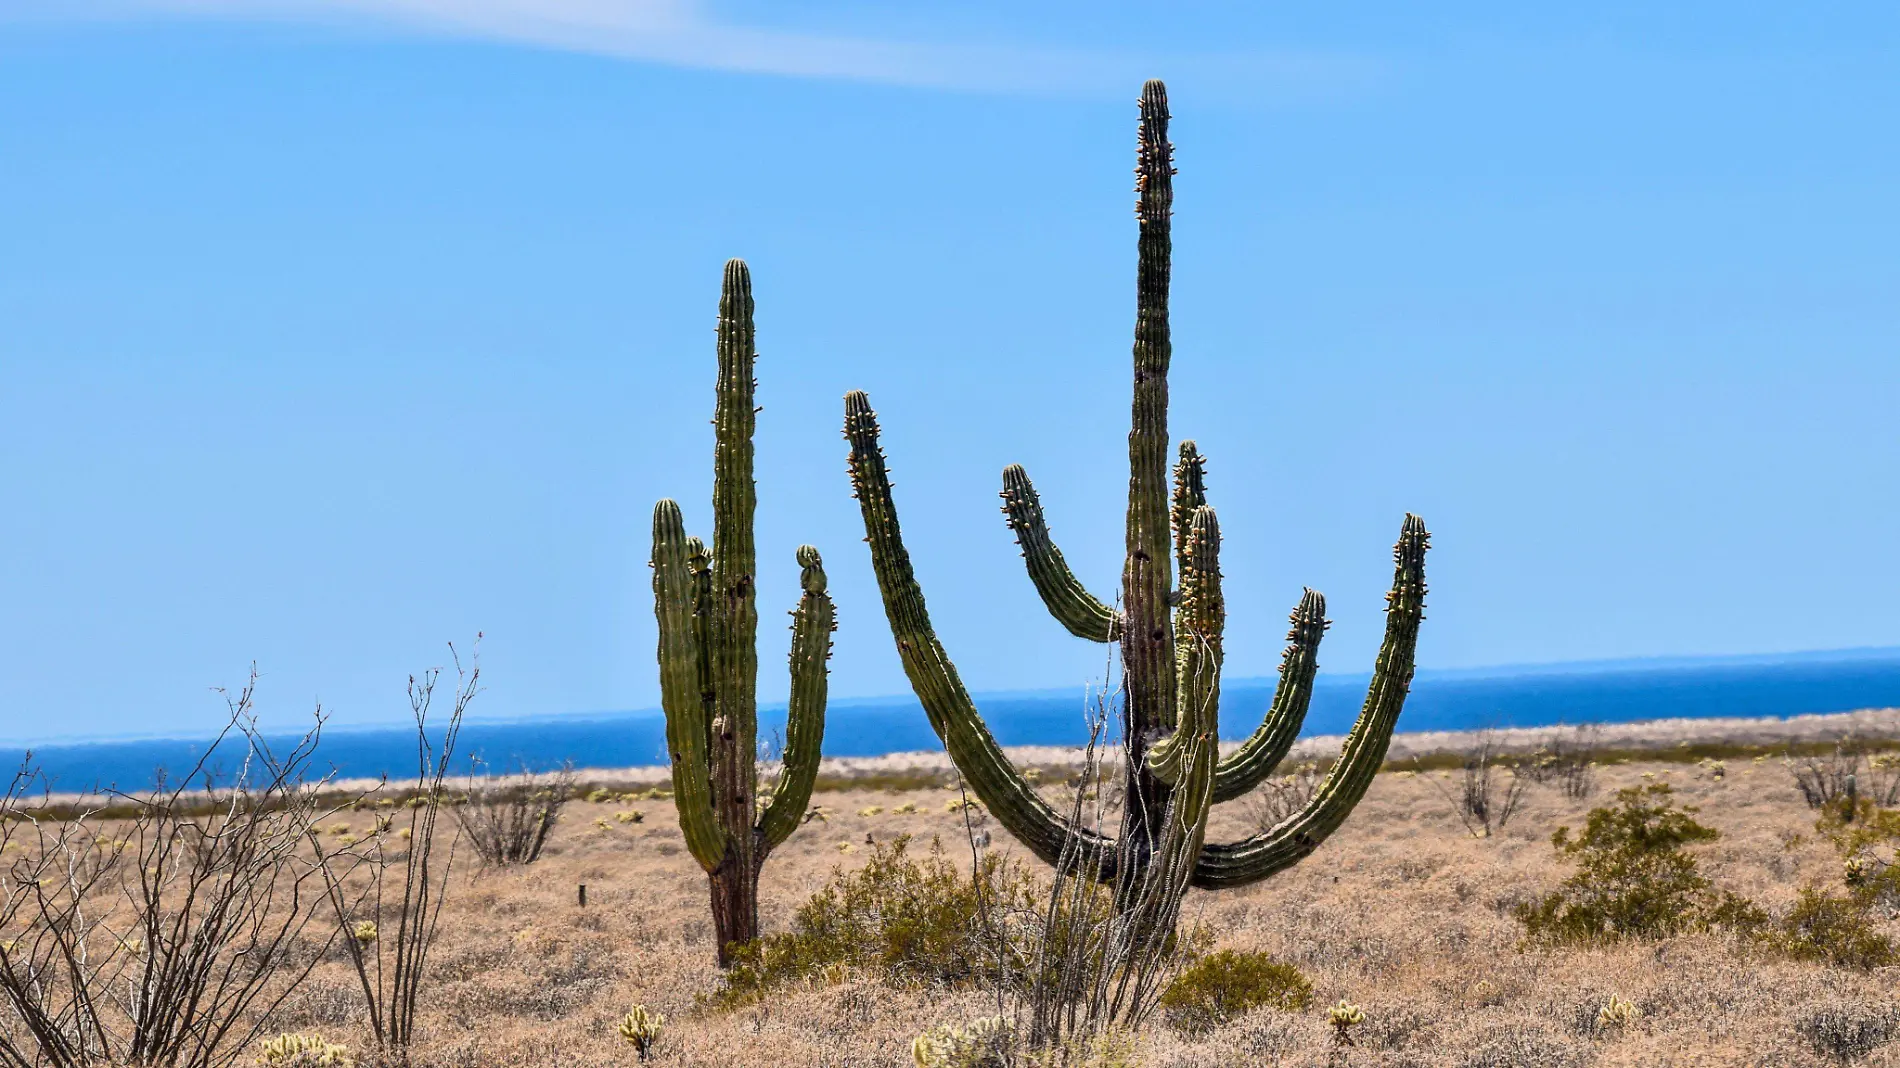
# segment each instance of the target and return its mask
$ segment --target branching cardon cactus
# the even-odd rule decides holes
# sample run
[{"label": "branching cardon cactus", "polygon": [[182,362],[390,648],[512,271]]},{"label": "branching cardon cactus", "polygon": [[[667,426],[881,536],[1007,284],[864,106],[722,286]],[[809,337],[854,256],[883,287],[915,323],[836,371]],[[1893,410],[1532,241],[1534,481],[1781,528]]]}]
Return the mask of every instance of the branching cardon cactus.
[{"label": "branching cardon cactus", "polygon": [[687,849],[708,873],[720,964],[729,964],[730,947],[758,935],[757,883],[762,863],[802,822],[818,770],[827,692],[827,664],[835,616],[819,554],[811,545],[797,549],[803,595],[792,616],[791,687],[782,773],[769,800],[757,797],[756,636],[753,446],[755,408],[753,300],[748,266],[736,258],[725,265],[717,335],[718,369],[714,423],[716,429],[713,546],[686,536],[680,509],[673,500],[661,500],[654,509],[652,562],[661,685],[676,802]]},{"label": "branching cardon cactus", "polygon": [[1170,500],[1168,460],[1169,279],[1172,157],[1164,86],[1150,81],[1142,93],[1137,176],[1139,240],[1126,552],[1118,610],[1083,587],[1052,542],[1036,492],[1021,466],[1004,469],[1002,496],[1009,527],[1016,533],[1032,581],[1054,617],[1078,638],[1120,643],[1125,791],[1119,840],[1107,839],[1057,813],[1010,763],[985,726],[929,620],[901,535],[874,412],[862,391],[845,398],[851,471],[882,596],[902,662],[928,717],[969,784],[1005,827],[1045,861],[1113,883],[1124,920],[1153,908],[1152,920],[1166,929],[1185,886],[1230,887],[1267,878],[1309,854],[1348,817],[1381,764],[1413,675],[1416,638],[1422,616],[1427,532],[1417,516],[1406,516],[1398,544],[1384,640],[1363,709],[1323,785],[1304,809],[1261,833],[1232,844],[1203,841],[1210,807],[1254,789],[1286,754],[1300,729],[1312,690],[1317,648],[1326,625],[1322,596],[1308,589],[1295,611],[1276,691],[1262,724],[1237,750],[1220,760],[1216,740],[1224,616],[1216,516],[1205,500],[1203,459],[1192,441],[1180,444]]}]

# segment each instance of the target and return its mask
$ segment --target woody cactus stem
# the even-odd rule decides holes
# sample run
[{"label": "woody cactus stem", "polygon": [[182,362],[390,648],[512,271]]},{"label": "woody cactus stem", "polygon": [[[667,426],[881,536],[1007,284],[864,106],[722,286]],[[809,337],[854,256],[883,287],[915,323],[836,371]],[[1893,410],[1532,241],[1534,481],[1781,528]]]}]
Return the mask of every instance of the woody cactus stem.
[{"label": "woody cactus stem", "polygon": [[806,810],[819,765],[827,689],[827,665],[835,616],[819,554],[811,545],[797,549],[803,595],[792,616],[791,691],[782,774],[767,804],[757,799],[756,631],[753,448],[755,409],[753,304],[749,272],[742,260],[726,263],[718,327],[718,373],[715,410],[714,542],[711,548],[685,534],[681,510],[673,500],[658,501],[653,514],[653,586],[659,634],[658,657],[676,804],[688,850],[708,873],[720,965],[729,964],[731,947],[758,937],[757,878],[766,856],[798,827]]},{"label": "woody cactus stem", "polygon": [[1021,466],[1005,468],[1001,495],[1032,580],[1054,618],[1079,638],[1119,643],[1122,666],[1122,722],[1127,792],[1118,840],[1072,824],[1042,800],[995,743],[934,631],[901,534],[875,413],[861,391],[845,397],[850,466],[875,570],[901,660],[934,728],[975,792],[1005,826],[1043,860],[1114,883],[1123,919],[1137,932],[1167,928],[1185,886],[1225,887],[1264,879],[1308,854],[1347,818],[1382,762],[1412,677],[1425,590],[1423,564],[1429,538],[1421,520],[1408,514],[1399,537],[1385,636],[1364,708],[1327,778],[1306,809],[1262,833],[1231,845],[1204,841],[1210,807],[1251,791],[1283,759],[1298,733],[1311,697],[1319,644],[1327,625],[1324,598],[1308,589],[1294,611],[1275,695],[1259,728],[1226,759],[1219,758],[1217,742],[1225,609],[1219,570],[1220,528],[1206,495],[1206,461],[1193,442],[1182,442],[1170,481],[1167,376],[1171,356],[1168,317],[1172,167],[1165,88],[1151,81],[1143,91],[1137,174],[1139,237],[1125,556],[1119,612],[1090,592],[1072,572],[1051,537],[1036,490]]}]

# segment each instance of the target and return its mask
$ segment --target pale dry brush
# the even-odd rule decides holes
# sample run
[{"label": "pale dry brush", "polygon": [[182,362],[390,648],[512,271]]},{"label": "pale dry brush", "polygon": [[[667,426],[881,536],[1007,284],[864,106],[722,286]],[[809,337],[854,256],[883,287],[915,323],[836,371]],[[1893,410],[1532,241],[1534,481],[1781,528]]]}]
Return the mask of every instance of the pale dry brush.
[{"label": "pale dry brush", "polygon": [[[310,774],[323,718],[281,755],[260,735],[254,710],[256,667],[242,689],[228,701],[224,727],[190,769],[139,794],[109,789],[94,806],[29,805],[26,796],[38,777],[25,765],[7,790],[0,841],[24,846],[0,875],[0,929],[21,932],[0,945],[0,991],[12,1020],[0,1033],[0,1065],[74,1068],[104,1063],[220,1068],[236,1061],[323,954],[301,951],[321,900],[322,845],[316,863],[301,857],[302,845],[334,810],[322,800],[323,778]],[[228,745],[241,750],[237,770],[228,778],[214,773],[210,760]]]},{"label": "pale dry brush", "polygon": [[[511,783],[497,784],[487,774],[471,775],[464,798],[453,807],[454,816],[482,863],[492,866],[532,863],[537,860],[574,789],[575,774],[569,761],[545,777],[522,763]],[[616,812],[618,822],[633,822],[643,817],[637,811]],[[589,794],[589,801],[603,801],[614,795],[598,789]]]},{"label": "pale dry brush", "polygon": [[308,835],[337,928],[349,935],[341,940],[361,990],[373,1040],[380,1051],[399,1062],[407,1062],[415,1038],[418,1004],[451,880],[459,835],[452,835],[446,850],[438,850],[437,833],[443,806],[450,801],[445,783],[466,710],[480,691],[479,636],[467,665],[451,644],[456,679],[451,710],[438,740],[431,740],[428,721],[442,669],[432,668],[409,680],[408,697],[416,734],[416,777],[404,829],[410,833],[398,839],[378,817],[381,830],[360,847],[326,855],[317,834]]}]

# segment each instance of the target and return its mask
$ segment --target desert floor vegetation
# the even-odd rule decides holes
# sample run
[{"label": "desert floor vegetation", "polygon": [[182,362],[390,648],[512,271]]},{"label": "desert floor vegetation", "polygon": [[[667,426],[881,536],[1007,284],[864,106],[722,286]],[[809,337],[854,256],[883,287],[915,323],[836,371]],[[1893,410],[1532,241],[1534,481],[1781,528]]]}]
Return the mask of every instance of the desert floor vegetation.
[{"label": "desert floor vegetation", "polygon": [[[1103,1046],[1095,1062],[1152,1065],[1900,1065],[1900,1003],[1882,940],[1900,938],[1885,874],[1895,850],[1877,813],[1811,810],[1786,765],[1765,759],[1703,764],[1660,761],[1602,764],[1593,797],[1573,800],[1554,781],[1526,788],[1516,815],[1487,839],[1471,835],[1441,788],[1459,781],[1453,769],[1381,773],[1352,820],[1305,862],[1255,887],[1187,895],[1182,918],[1212,960],[1229,959],[1259,990],[1223,989],[1203,967],[1131,1041]],[[984,973],[940,937],[947,921],[984,940],[959,901],[917,914],[923,967],[879,965],[912,936],[900,915],[840,960],[801,959],[759,996],[723,996],[731,982],[715,965],[705,875],[687,851],[670,804],[645,802],[640,820],[616,818],[633,804],[621,793],[597,789],[568,803],[535,864],[456,866],[418,1003],[412,1064],[449,1067],[632,1065],[910,1065],[918,1037],[935,1033],[944,1049],[1007,1009]],[[1717,836],[1672,832],[1710,895],[1732,895],[1759,910],[1752,934],[1720,922],[1667,925],[1660,935],[1571,939],[1531,938],[1523,917],[1577,876],[1580,861],[1551,842],[1559,826],[1576,842],[1597,810],[1633,787],[1644,804],[1686,811]],[[761,877],[762,924],[769,935],[787,935],[829,888],[836,895],[906,836],[912,860],[941,860],[916,886],[968,885],[973,859],[959,792],[928,788],[829,790]],[[299,939],[316,961],[264,1032],[315,1035],[369,1065],[376,1049],[358,979],[341,939],[313,924]],[[981,850],[1006,903],[1030,902],[1047,872],[980,813],[971,813],[992,844]],[[660,1022],[640,1049],[623,1032],[634,1005]],[[325,818],[373,835],[374,807]],[[1217,812],[1218,831],[1247,831],[1247,805]],[[1024,885],[996,875],[1020,862]]]}]

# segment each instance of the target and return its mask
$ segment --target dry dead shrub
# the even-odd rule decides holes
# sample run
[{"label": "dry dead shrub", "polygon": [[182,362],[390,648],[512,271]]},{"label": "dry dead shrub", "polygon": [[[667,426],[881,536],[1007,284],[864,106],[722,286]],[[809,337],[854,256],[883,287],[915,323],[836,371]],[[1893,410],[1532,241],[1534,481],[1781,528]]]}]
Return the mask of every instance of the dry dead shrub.
[{"label": "dry dead shrub", "polygon": [[1518,773],[1538,784],[1554,784],[1565,797],[1571,800],[1584,800],[1594,792],[1598,765],[1596,759],[1600,743],[1600,728],[1592,723],[1575,728],[1568,737],[1560,735],[1551,737],[1526,759],[1518,763]]},{"label": "dry dead shrub", "polygon": [[1304,811],[1316,793],[1324,778],[1317,763],[1309,760],[1296,763],[1287,773],[1268,778],[1251,797],[1248,805],[1252,822],[1261,830],[1269,829]]},{"label": "dry dead shrub", "polygon": [[1440,1039],[1440,1022],[1438,1015],[1410,1002],[1369,1001],[1363,1007],[1366,1017],[1358,1029],[1360,1045],[1370,1050],[1416,1052],[1433,1048]]},{"label": "dry dead shrub", "polygon": [[452,837],[445,851],[438,851],[436,832],[447,795],[444,784],[467,708],[480,690],[479,633],[475,652],[466,667],[452,643],[449,648],[456,672],[453,706],[438,740],[432,742],[427,722],[441,668],[432,668],[409,679],[408,696],[417,740],[417,772],[404,827],[397,830],[394,815],[377,817],[374,833],[358,848],[325,856],[315,831],[309,834],[328,905],[343,935],[340,940],[358,980],[376,1047],[391,1059],[404,1060],[415,1037],[418,1006],[454,866],[456,840]]},{"label": "dry dead shrub", "polygon": [[[234,1062],[265,1032],[266,1022],[323,957],[323,948],[305,945],[320,899],[318,870],[329,854],[314,830],[337,811],[319,800],[323,778],[309,774],[323,719],[286,751],[274,751],[258,731],[253,705],[256,669],[229,707],[225,726],[188,773],[138,795],[108,791],[108,807],[72,811],[27,800],[36,778],[29,759],[0,798],[0,855],[19,853],[0,869],[0,1002],[11,1011],[8,1025],[0,1027],[0,1064],[22,1067],[82,1068],[105,1063],[221,1068]],[[227,779],[209,761],[233,755],[239,766]],[[298,856],[307,839],[317,846],[315,865]]]},{"label": "dry dead shrub", "polygon": [[454,806],[454,816],[483,863],[493,866],[531,864],[539,858],[565,804],[574,792],[574,774],[571,764],[566,764],[545,779],[523,764],[509,784],[496,784],[487,774],[471,778],[464,799]]},{"label": "dry dead shrub", "polygon": [[1900,1030],[1900,1007],[1891,1002],[1842,999],[1830,999],[1805,1005],[1796,1013],[1795,1029],[1815,1050],[1844,1064],[1865,1056],[1891,1041]]},{"label": "dry dead shrub", "polygon": [[365,1015],[361,995],[354,984],[330,981],[310,981],[301,986],[285,1005],[286,1018],[282,1023],[292,1026],[300,1026],[304,1023],[325,1026],[333,1026],[361,1021]]},{"label": "dry dead shrub", "polygon": [[1446,789],[1438,778],[1430,780],[1450,801],[1462,825],[1474,838],[1488,838],[1505,827],[1522,803],[1524,790],[1530,779],[1518,772],[1517,762],[1505,758],[1494,735],[1488,730],[1479,733],[1475,746],[1463,757],[1456,795]]},{"label": "dry dead shrub", "polygon": [[1809,808],[1821,808],[1843,801],[1851,811],[1864,798],[1883,808],[1900,804],[1900,759],[1890,753],[1875,753],[1865,740],[1850,735],[1839,740],[1832,747],[1816,753],[1797,755],[1791,751],[1783,761]]},{"label": "dry dead shrub", "polygon": [[1471,1050],[1455,1063],[1461,1068],[1582,1068],[1591,1061],[1591,1046],[1558,1033],[1547,1024],[1520,1023],[1492,1026],[1476,1036]]}]

